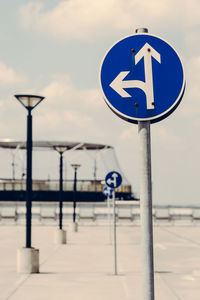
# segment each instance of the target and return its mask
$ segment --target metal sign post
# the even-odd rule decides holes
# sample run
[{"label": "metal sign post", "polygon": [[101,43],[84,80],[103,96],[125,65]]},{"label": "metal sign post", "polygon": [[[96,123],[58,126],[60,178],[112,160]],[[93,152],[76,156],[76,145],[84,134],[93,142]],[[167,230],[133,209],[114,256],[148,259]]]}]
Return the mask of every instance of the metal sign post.
[{"label": "metal sign post", "polygon": [[[153,243],[153,233],[152,210],[152,188],[151,165],[151,142],[150,121],[138,121],[139,147],[139,154],[140,176],[140,205],[141,227],[141,238],[142,260],[142,283],[143,299],[148,300],[154,300],[154,266]],[[137,32],[148,32],[148,29],[141,29]]]},{"label": "metal sign post", "polygon": [[153,251],[153,235],[152,212],[152,190],[151,167],[151,152],[150,129],[150,121],[138,121],[139,145],[140,173],[140,204],[141,226],[141,238],[142,260],[142,281],[143,299],[148,300],[154,300],[154,274]]},{"label": "metal sign post", "polygon": [[108,213],[107,214],[108,218],[109,234],[109,243],[112,244],[112,239],[111,224],[111,201],[110,197],[113,195],[113,191],[110,187],[106,186],[103,190],[104,195],[107,196],[107,209]]},{"label": "metal sign post", "polygon": [[151,168],[150,123],[158,122],[167,117],[177,108],[182,99],[185,89],[185,78],[183,66],[180,57],[174,48],[166,41],[156,36],[148,34],[148,30],[143,28],[137,30],[135,35],[128,36],[114,44],[107,52],[102,62],[100,70],[100,84],[104,99],[106,103],[115,114],[126,121],[138,124],[140,156],[140,189],[142,254],[143,286],[143,300],[154,300],[154,280],[153,257],[153,239],[152,216],[152,191]]},{"label": "metal sign post", "polygon": [[109,231],[109,243],[112,244],[112,240],[111,225],[111,203],[110,199],[111,200],[109,196],[107,198],[107,202],[108,216]]},{"label": "metal sign post", "polygon": [[113,190],[113,238],[114,254],[114,275],[118,275],[117,270],[117,240],[116,223],[116,211],[115,194],[115,190]]},{"label": "metal sign post", "polygon": [[105,181],[107,186],[112,189],[113,189],[112,195],[113,203],[113,240],[114,258],[114,275],[118,275],[117,266],[117,239],[116,220],[116,212],[115,193],[115,189],[120,186],[122,182],[122,178],[120,174],[114,170],[106,175]]}]

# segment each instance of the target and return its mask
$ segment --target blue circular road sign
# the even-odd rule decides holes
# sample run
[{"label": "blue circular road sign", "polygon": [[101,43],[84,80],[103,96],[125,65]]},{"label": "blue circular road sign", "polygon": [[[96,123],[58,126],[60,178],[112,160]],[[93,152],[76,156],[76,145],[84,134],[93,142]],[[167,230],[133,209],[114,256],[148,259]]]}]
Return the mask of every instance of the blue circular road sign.
[{"label": "blue circular road sign", "polygon": [[118,172],[114,171],[110,172],[106,175],[105,181],[107,186],[113,189],[117,188],[121,185],[122,181],[122,177],[121,176]]},{"label": "blue circular road sign", "polygon": [[107,196],[111,196],[113,191],[110,187],[106,186],[105,188],[104,186],[103,193],[106,197]]},{"label": "blue circular road sign", "polygon": [[104,98],[106,102],[113,112],[127,121],[134,123],[138,123],[138,121],[145,121],[149,120],[152,124],[165,118],[174,111],[180,102],[184,93],[185,87],[185,79],[183,66],[180,57],[172,46],[161,38],[153,35],[140,33],[127,37],[114,44],[107,52],[103,60],[100,70],[100,83]]}]

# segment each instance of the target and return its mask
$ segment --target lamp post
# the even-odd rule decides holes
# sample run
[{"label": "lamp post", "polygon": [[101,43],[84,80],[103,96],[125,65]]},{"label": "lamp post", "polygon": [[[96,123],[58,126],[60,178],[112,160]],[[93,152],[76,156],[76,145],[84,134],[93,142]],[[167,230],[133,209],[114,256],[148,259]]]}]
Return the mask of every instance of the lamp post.
[{"label": "lamp post", "polygon": [[73,221],[74,231],[77,232],[78,230],[78,223],[76,221],[76,192],[77,184],[76,186],[77,182],[77,169],[82,165],[78,164],[71,164],[71,165],[74,169],[74,184],[73,199]]},{"label": "lamp post", "polygon": [[[26,108],[28,112],[27,117],[27,128],[26,161],[26,244],[25,249],[30,249],[22,251],[19,255],[18,263],[18,271],[25,273],[35,273],[39,272],[39,250],[32,248],[31,243],[31,225],[32,211],[31,213],[32,205],[32,116],[31,111],[45,98],[41,96],[31,95],[15,95],[18,101]],[[35,257],[38,256],[38,266],[31,257],[33,256],[37,260]],[[30,259],[30,261],[27,261],[27,266],[22,265],[25,258],[25,261]],[[31,254],[27,254],[30,252],[31,250]],[[38,253],[38,255],[35,254]]]},{"label": "lamp post", "polygon": [[65,244],[66,242],[66,233],[63,229],[63,210],[62,212],[63,206],[63,154],[67,149],[67,147],[65,146],[59,145],[54,147],[54,149],[58,152],[60,156],[59,169],[59,229],[56,234],[55,238],[55,242],[61,244]]}]

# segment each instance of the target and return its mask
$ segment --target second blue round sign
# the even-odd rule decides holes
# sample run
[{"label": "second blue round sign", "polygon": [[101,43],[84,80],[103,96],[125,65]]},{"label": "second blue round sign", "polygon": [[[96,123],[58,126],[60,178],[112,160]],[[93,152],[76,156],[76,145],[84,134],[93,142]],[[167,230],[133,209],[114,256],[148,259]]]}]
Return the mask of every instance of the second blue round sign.
[{"label": "second blue round sign", "polygon": [[104,186],[103,193],[105,196],[111,196],[113,192],[113,191],[110,187],[106,186],[105,188]]},{"label": "second blue round sign", "polygon": [[120,117],[130,122],[136,123],[140,121],[150,120],[152,124],[165,118],[174,111],[180,102],[184,93],[185,85],[185,79],[183,67],[180,57],[172,46],[162,39],[153,35],[141,33],[126,37],[118,42],[108,50],[103,60],[100,71],[100,83],[104,98],[110,109]]},{"label": "second blue round sign", "polygon": [[111,171],[113,172],[110,172],[106,175],[105,180],[106,185],[111,188],[113,189],[117,188],[121,185],[122,181],[122,176],[120,175],[121,174],[115,171]]}]

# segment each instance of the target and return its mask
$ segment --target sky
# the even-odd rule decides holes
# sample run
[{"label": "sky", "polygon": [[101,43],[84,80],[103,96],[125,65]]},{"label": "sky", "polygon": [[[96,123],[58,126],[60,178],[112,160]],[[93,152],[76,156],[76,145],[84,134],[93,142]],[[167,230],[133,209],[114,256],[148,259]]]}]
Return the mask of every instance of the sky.
[{"label": "sky", "polygon": [[[112,145],[115,149],[118,160],[123,172],[132,186],[133,192],[139,195],[139,161],[138,130],[137,125],[129,123],[117,117],[106,105],[101,94],[98,80],[100,64],[107,50],[117,41],[128,35],[134,34],[136,28],[148,28],[149,32],[166,40],[177,50],[182,59],[186,77],[186,90],[182,102],[173,114],[163,121],[151,125],[153,200],[154,204],[200,205],[199,179],[200,161],[199,157],[200,149],[199,133],[200,127],[200,86],[199,82],[200,64],[200,2],[196,0],[176,0],[176,8],[173,0],[126,0],[104,0],[30,1],[24,0],[6,1],[0,0],[0,91],[0,139],[9,138],[19,140],[26,140],[26,112],[13,96],[15,94],[31,93],[44,96],[45,100],[33,111],[33,136],[35,140],[48,140],[81,141],[106,144]],[[10,164],[10,153],[0,150],[0,177],[11,177]],[[57,159],[56,155],[43,154],[42,160],[35,156],[34,164],[50,164]],[[33,174],[39,178],[45,171],[41,170]],[[83,175],[80,170],[79,177]]]}]

